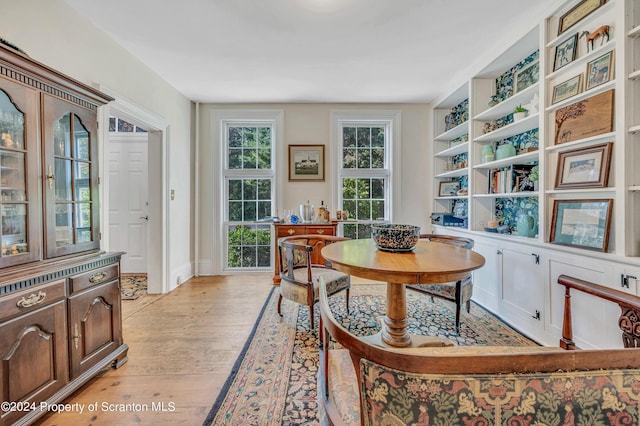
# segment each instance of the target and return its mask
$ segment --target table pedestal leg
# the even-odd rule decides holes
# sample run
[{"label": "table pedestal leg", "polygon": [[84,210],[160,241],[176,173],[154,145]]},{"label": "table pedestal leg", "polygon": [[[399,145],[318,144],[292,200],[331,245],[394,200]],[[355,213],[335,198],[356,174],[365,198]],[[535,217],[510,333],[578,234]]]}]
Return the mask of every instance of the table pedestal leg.
[{"label": "table pedestal leg", "polygon": [[411,345],[411,338],[407,331],[406,289],[404,284],[397,284],[387,283],[387,292],[386,315],[382,329],[381,338],[385,344],[396,347],[407,347]]}]

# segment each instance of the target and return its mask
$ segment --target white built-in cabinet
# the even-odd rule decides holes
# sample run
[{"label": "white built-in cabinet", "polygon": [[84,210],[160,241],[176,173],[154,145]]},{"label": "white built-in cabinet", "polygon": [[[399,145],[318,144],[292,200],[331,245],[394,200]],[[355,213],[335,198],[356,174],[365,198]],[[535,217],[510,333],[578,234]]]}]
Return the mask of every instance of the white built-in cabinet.
[{"label": "white built-in cabinet", "polygon": [[[501,54],[490,60],[468,80],[460,82],[457,89],[435,101],[433,109],[433,136],[431,145],[433,162],[432,213],[466,216],[463,226],[442,226],[442,222],[434,223],[433,232],[472,237],[475,242],[475,250],[486,258],[485,266],[474,273],[474,300],[531,337],[546,345],[557,345],[561,334],[564,288],[557,284],[557,276],[565,274],[592,281],[633,294],[640,295],[640,179],[640,25],[640,0],[607,0],[595,10],[559,34],[560,19],[577,6],[586,4],[581,0],[573,0],[557,5]],[[613,200],[607,251],[593,250],[551,243],[550,237],[556,200]],[[622,347],[620,333],[616,326],[619,309],[617,305],[573,292],[573,327],[579,347]],[[555,118],[558,110],[613,90],[613,117],[611,130],[557,143]],[[611,165],[607,184],[602,187],[561,187],[557,185],[558,159],[580,149],[600,146],[611,144]],[[586,87],[588,63],[610,53],[613,58],[610,80],[590,88]],[[574,60],[561,67],[554,66],[558,48],[574,35],[578,35]],[[581,75],[581,91],[566,99],[554,99],[554,88]],[[579,34],[592,31],[604,25],[609,25],[609,38],[597,38],[591,48]],[[523,215],[532,217],[536,230],[528,234],[518,232],[517,222]],[[516,149],[515,155],[496,159],[497,147],[506,141],[512,143]],[[530,110],[526,118],[515,122],[511,115],[518,104]],[[532,186],[527,174],[517,174],[534,166],[539,170],[539,180]],[[501,233],[489,232],[489,222],[498,221]],[[442,193],[442,188],[452,188],[464,189],[455,193]],[[527,185],[516,184],[515,177],[524,177]],[[489,144],[495,156],[486,156]],[[534,75],[538,80],[522,82]]]}]

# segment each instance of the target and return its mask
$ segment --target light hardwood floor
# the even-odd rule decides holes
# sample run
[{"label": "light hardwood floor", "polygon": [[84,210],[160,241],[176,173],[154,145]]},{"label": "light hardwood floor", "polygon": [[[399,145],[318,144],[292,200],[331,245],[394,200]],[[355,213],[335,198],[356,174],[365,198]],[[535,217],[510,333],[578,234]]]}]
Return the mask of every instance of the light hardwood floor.
[{"label": "light hardwood floor", "polygon": [[[147,295],[135,301],[123,301],[123,332],[125,342],[129,345],[128,362],[118,370],[107,369],[64,402],[73,405],[68,412],[49,415],[38,423],[44,425],[141,425],[175,424],[198,425],[204,421],[245,342],[272,287],[272,274],[219,277],[201,277],[191,279],[167,295]],[[97,411],[87,412],[90,404],[97,404]],[[79,407],[85,407],[84,413],[79,413]],[[166,411],[158,411],[161,405]]]}]

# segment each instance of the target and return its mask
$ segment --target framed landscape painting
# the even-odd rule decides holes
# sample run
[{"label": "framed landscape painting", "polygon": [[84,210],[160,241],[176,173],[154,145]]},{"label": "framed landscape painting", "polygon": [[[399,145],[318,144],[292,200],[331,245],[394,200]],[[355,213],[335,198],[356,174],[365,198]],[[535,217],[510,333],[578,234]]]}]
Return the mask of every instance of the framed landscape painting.
[{"label": "framed landscape painting", "polygon": [[562,101],[578,94],[582,91],[582,73],[572,78],[557,85],[553,89],[552,104]]},{"label": "framed landscape painting", "polygon": [[554,204],[551,228],[550,243],[604,252],[608,251],[609,234],[611,222],[613,199],[586,199],[584,200],[554,200]]},{"label": "framed landscape painting", "polygon": [[325,181],[324,172],[325,165],[324,152],[325,145],[289,145],[289,181]]},{"label": "framed landscape painting", "polygon": [[607,187],[608,183],[612,147],[613,143],[610,142],[584,148],[571,150],[559,153],[555,189],[584,188],[600,188]]}]

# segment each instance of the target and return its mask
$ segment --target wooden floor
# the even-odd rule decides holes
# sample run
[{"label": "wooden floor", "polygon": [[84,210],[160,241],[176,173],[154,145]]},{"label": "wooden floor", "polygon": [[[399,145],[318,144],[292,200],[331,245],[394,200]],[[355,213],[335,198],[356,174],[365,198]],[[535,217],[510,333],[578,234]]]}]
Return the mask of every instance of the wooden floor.
[{"label": "wooden floor", "polygon": [[[123,333],[125,342],[129,345],[129,361],[118,370],[109,369],[86,385],[64,402],[70,404],[79,403],[67,412],[49,415],[37,423],[44,425],[141,425],[175,424],[198,425],[204,421],[245,342],[272,287],[272,274],[225,277],[202,277],[191,279],[167,295],[146,295],[134,301],[123,300]],[[87,413],[87,406],[97,403],[98,410]],[[83,405],[85,413],[78,412]],[[157,410],[162,406],[165,412]]]}]

